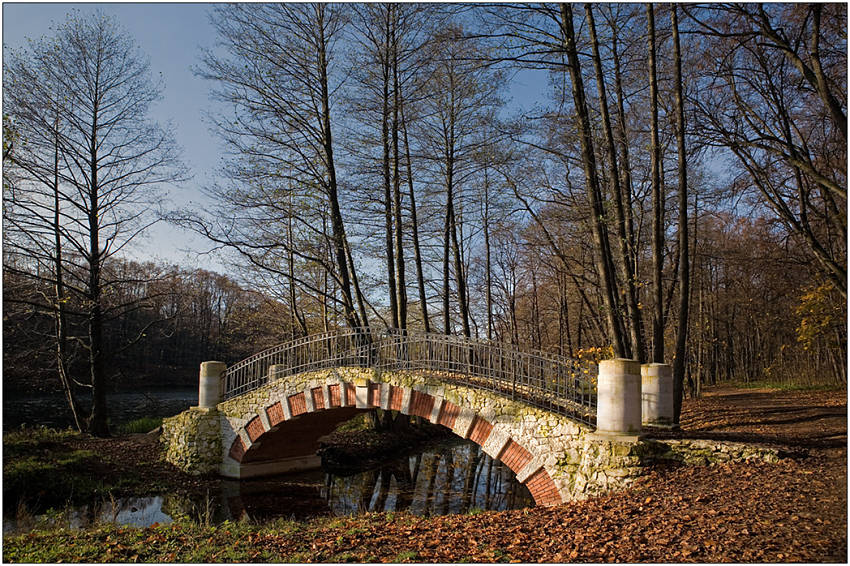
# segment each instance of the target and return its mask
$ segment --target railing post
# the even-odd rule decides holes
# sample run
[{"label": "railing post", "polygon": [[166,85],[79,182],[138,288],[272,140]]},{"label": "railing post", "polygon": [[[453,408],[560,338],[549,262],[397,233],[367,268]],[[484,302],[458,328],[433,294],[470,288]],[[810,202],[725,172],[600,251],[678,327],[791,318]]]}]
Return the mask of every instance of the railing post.
[{"label": "railing post", "polygon": [[208,361],[200,363],[199,390],[199,399],[198,406],[201,408],[215,408],[220,401],[222,396],[221,379],[225,372],[226,366],[225,362],[215,361]]},{"label": "railing post", "polygon": [[673,381],[672,368],[669,364],[652,363],[641,365],[641,377],[642,421],[644,425],[669,427],[673,425],[674,412],[673,407]]},{"label": "railing post", "polygon": [[629,359],[617,358],[601,361],[599,365],[597,407],[597,433],[609,435],[638,435],[641,430],[641,386],[640,365],[638,361]]},{"label": "railing post", "polygon": [[512,390],[511,396],[512,400],[515,399],[516,388],[517,372],[518,372],[517,365],[517,357],[516,353],[512,351],[510,354],[511,361],[512,377]]},{"label": "railing post", "polygon": [[282,364],[273,364],[269,366],[267,374],[267,382],[269,383],[278,379],[287,373],[287,367]]}]

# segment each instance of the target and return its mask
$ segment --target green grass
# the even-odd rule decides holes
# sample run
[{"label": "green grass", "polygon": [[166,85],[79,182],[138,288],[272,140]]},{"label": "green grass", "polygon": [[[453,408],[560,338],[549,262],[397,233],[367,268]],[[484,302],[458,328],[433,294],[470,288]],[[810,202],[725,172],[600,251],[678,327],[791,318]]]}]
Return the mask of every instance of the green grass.
[{"label": "green grass", "polygon": [[69,430],[57,431],[41,427],[13,431],[3,435],[4,460],[3,465],[3,488],[4,504],[8,507],[26,501],[28,505],[40,509],[63,506],[71,499],[81,500],[102,494],[102,484],[93,471],[100,459],[92,451],[73,449],[66,443],[80,434]]},{"label": "green grass", "polygon": [[6,511],[18,508],[18,512],[42,513],[50,509],[61,509],[70,504],[84,503],[107,498],[116,491],[132,491],[140,486],[149,487],[138,474],[115,474],[107,461],[100,455],[91,450],[77,448],[74,441],[85,440],[86,436],[71,430],[55,430],[44,427],[16,429],[3,435],[3,503]]},{"label": "green grass", "polygon": [[147,433],[161,426],[163,418],[159,417],[143,417],[118,426],[116,432],[119,434],[126,434]]},{"label": "green grass", "polygon": [[[339,562],[378,562],[378,557],[358,552],[354,549],[342,549],[334,554],[317,551],[313,541],[333,539],[333,530],[329,531],[329,520],[319,519],[296,525],[277,522],[263,526],[237,522],[230,522],[208,527],[181,521],[170,524],[140,528],[101,524],[82,530],[72,530],[56,527],[3,537],[3,561],[9,563],[63,563],[67,562],[112,563],[135,562],[173,563],[207,563],[266,562],[275,563],[324,561]],[[414,551],[398,551],[393,562],[415,561],[419,555]]]},{"label": "green grass", "polygon": [[214,562],[250,562],[280,560],[270,549],[259,547],[248,542],[259,533],[253,528],[233,523],[223,525],[215,530],[185,523],[177,523],[166,525],[158,525],[144,529],[103,525],[83,531],[60,529],[36,531],[23,535],[4,537],[3,562],[51,563],[68,562],[189,562],[195,563]]},{"label": "green grass", "polygon": [[744,389],[776,389],[782,391],[833,391],[845,389],[846,385],[831,383],[822,383],[818,384],[789,382],[769,380],[758,380],[746,382],[731,382],[732,386]]},{"label": "green grass", "polygon": [[400,563],[410,561],[414,561],[418,554],[417,551],[406,551],[399,553],[395,558],[391,561],[395,563]]},{"label": "green grass", "polygon": [[37,447],[47,447],[56,446],[75,438],[79,438],[81,434],[70,429],[61,430],[57,430],[41,426],[42,427],[24,427],[3,433],[3,439],[4,455],[6,458],[19,456],[28,452]]}]

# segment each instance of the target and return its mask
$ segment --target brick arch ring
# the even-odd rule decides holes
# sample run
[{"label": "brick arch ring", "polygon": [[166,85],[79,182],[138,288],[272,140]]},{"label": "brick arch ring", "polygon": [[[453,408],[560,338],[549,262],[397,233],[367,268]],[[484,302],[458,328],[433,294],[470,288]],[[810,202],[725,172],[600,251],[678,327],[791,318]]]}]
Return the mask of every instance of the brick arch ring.
[{"label": "brick arch ring", "polygon": [[[344,407],[365,409],[378,408],[398,411],[403,414],[421,417],[451,430],[456,435],[480,445],[485,453],[507,465],[516,475],[519,482],[525,485],[538,505],[554,505],[562,502],[558,488],[539,459],[535,458],[527,449],[508,435],[494,429],[494,425],[471,410],[462,408],[446,399],[411,388],[384,383],[369,383],[364,387],[357,387],[351,382],[309,386],[303,391],[288,395],[266,406],[239,428],[227,455],[240,464],[244,455],[265,433],[282,423],[303,414]],[[357,389],[365,389],[359,399]]]}]

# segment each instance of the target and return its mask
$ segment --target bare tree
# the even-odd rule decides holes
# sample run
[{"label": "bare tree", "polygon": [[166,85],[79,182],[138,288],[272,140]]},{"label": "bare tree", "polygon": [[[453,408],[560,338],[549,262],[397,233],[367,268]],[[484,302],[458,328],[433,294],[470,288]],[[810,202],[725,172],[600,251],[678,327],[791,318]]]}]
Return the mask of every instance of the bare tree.
[{"label": "bare tree", "polygon": [[811,255],[842,296],[847,296],[846,244],[847,238],[846,194],[847,170],[846,106],[847,62],[846,34],[847,8],[842,5],[788,5],[774,6],[720,5],[686,11],[702,33],[708,72],[700,73],[700,95],[694,101],[699,117],[700,133],[705,143],[728,147],[741,167],[740,183],[749,181],[784,224],[809,247]]},{"label": "bare tree", "polygon": [[664,198],[661,180],[661,147],[659,137],[658,108],[658,84],[656,72],[656,34],[654,13],[655,9],[653,3],[646,3],[647,25],[647,46],[648,52],[650,112],[651,116],[650,128],[651,138],[650,146],[653,214],[653,232],[652,241],[654,309],[653,328],[653,362],[664,363],[664,328],[665,324],[662,275],[663,270],[664,220]]},{"label": "bare tree", "polygon": [[[324,258],[320,246],[306,249],[275,235],[273,226],[258,242],[238,222],[202,219],[188,215],[178,218],[221,244],[237,250],[251,264],[291,278],[290,270],[281,269],[280,254],[292,253],[311,264],[325,268],[339,293],[326,294],[318,287],[299,278],[300,286],[341,305],[346,322],[351,328],[368,325],[365,302],[354,265],[343,216],[333,133],[337,88],[334,61],[335,47],[347,18],[341,6],[321,4],[289,4],[235,5],[215,6],[211,18],[222,50],[205,50],[197,75],[215,82],[214,97],[233,107],[233,114],[210,116],[216,131],[224,140],[238,170],[231,174],[232,186],[213,193],[226,199],[259,189],[267,210],[296,217],[298,226],[316,239],[324,237],[317,211],[326,210],[329,219],[331,258]],[[295,191],[302,196],[301,209],[288,209],[286,191]],[[263,221],[255,215],[249,224]],[[230,201],[241,208],[248,206]]]},{"label": "bare tree", "polygon": [[429,80],[424,87],[422,104],[424,116],[417,124],[423,152],[429,156],[434,168],[433,174],[445,190],[445,202],[443,232],[443,303],[444,331],[448,334],[452,333],[450,301],[450,277],[453,270],[462,331],[465,336],[471,336],[470,314],[466,268],[462,250],[462,216],[459,211],[463,204],[463,187],[475,170],[474,155],[489,142],[482,134],[482,126],[495,120],[495,109],[501,103],[498,94],[500,81],[497,74],[481,61],[486,57],[479,47],[464,38],[462,28],[449,27],[433,37],[429,49]]},{"label": "bare tree", "polygon": [[[23,102],[17,98],[18,91],[12,86],[7,90],[7,108],[14,114],[17,127],[11,134],[13,140],[22,132],[27,138],[24,146],[15,148],[12,140],[8,152],[4,152],[4,164],[19,173],[11,182],[18,190],[9,190],[9,206],[5,207],[7,257],[17,257],[24,260],[30,272],[35,265],[52,275],[54,293],[46,300],[53,312],[56,372],[78,430],[83,431],[86,425],[68,371],[68,298],[65,290],[62,240],[60,178],[60,113],[58,108],[47,111],[54,102],[51,97],[56,88],[44,83],[47,79],[38,75],[38,68],[34,65],[21,64],[25,54],[14,54],[7,68],[10,83],[33,85]],[[38,107],[38,112],[27,111]],[[11,264],[6,269],[16,269]]]},{"label": "bare tree", "polygon": [[603,283],[603,298],[607,315],[610,335],[613,341],[615,355],[619,357],[625,356],[625,345],[622,334],[622,327],[618,318],[616,282],[604,218],[603,200],[600,190],[591,130],[583,82],[574,33],[572,8],[568,5],[561,5],[562,29],[567,60],[570,73],[574,103],[577,114],[581,145],[582,161],[587,187],[587,194],[593,216],[592,222],[595,247],[595,255],[597,270]]},{"label": "bare tree", "polygon": [[625,288],[631,343],[630,348],[625,350],[625,355],[643,361],[646,357],[643,345],[641,316],[639,311],[632,258],[629,248],[629,238],[627,230],[627,215],[624,205],[623,191],[618,168],[618,159],[608,105],[604,75],[591,4],[584,4],[593,51],[594,68],[596,77],[599,103],[605,137],[605,148],[615,206],[614,208],[616,220],[620,279]]},{"label": "bare tree", "polygon": [[671,8],[671,24],[673,35],[674,76],[676,132],[678,155],[678,177],[679,181],[678,192],[679,204],[678,237],[680,259],[679,264],[679,316],[673,372],[674,382],[674,422],[678,423],[681,410],[686,362],[686,345],[688,326],[690,299],[690,270],[688,228],[687,158],[682,70],[682,60],[679,31],[677,7],[674,3]]},{"label": "bare tree", "polygon": [[[13,55],[6,68],[8,80],[3,91],[23,124],[27,124],[41,140],[53,138],[51,156],[20,158],[30,164],[53,157],[52,204],[47,204],[37,195],[28,211],[30,242],[35,224],[46,226],[54,241],[54,259],[67,265],[46,276],[61,294],[72,292],[81,297],[81,314],[86,320],[87,333],[84,344],[88,360],[88,385],[92,395],[92,408],[87,425],[92,435],[109,435],[106,396],[108,373],[106,363],[109,353],[104,335],[105,322],[139,305],[108,305],[108,297],[117,284],[103,267],[158,218],[150,214],[155,211],[156,187],[185,178],[171,134],[148,120],[149,105],[160,97],[160,87],[151,80],[148,62],[114,19],[99,14],[87,20],[72,14],[52,38],[34,44],[30,52]],[[71,252],[63,258],[56,252],[67,246]],[[43,214],[46,205],[52,212],[48,219]],[[35,152],[43,151],[46,146],[32,146]]]},{"label": "bare tree", "polygon": [[[376,173],[380,170],[380,183],[383,189],[383,199],[380,205],[384,219],[384,255],[386,263],[386,279],[390,308],[390,326],[402,328],[401,311],[407,308],[400,305],[399,281],[403,279],[403,260],[397,274],[396,256],[403,257],[403,251],[397,240],[400,228],[397,224],[396,201],[400,201],[398,159],[398,126],[395,77],[395,36],[398,23],[397,6],[389,4],[364,4],[353,7],[353,26],[356,30],[352,60],[352,73],[356,87],[349,97],[355,114],[359,119],[348,140],[348,145],[356,145],[352,152],[360,153],[365,187],[363,193],[367,206],[372,200],[373,188],[378,181]],[[372,155],[375,148],[380,148],[380,157]],[[374,162],[380,162],[380,167],[375,167]]]}]

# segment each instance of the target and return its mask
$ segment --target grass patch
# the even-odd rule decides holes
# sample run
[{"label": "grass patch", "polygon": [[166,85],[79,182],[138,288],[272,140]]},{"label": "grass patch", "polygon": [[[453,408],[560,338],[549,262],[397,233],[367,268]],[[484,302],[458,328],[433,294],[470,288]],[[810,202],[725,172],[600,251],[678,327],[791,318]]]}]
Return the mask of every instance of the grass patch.
[{"label": "grass patch", "polygon": [[407,562],[415,560],[418,554],[417,551],[405,551],[400,553],[393,558],[392,562],[397,563]]},{"label": "grass patch", "polygon": [[81,434],[70,429],[60,430],[43,427],[23,427],[3,434],[4,457],[12,458],[27,454],[36,449],[45,449],[58,447],[71,440],[81,438]]},{"label": "grass patch", "polygon": [[5,510],[18,508],[33,513],[41,513],[50,508],[62,508],[70,504],[84,503],[107,498],[116,491],[131,491],[140,485],[146,485],[150,480],[140,476],[139,472],[116,474],[107,457],[95,450],[85,449],[86,435],[70,430],[55,430],[44,427],[16,429],[3,435],[3,494]]},{"label": "grass patch", "polygon": [[732,386],[743,389],[773,389],[783,391],[836,391],[845,389],[844,384],[826,383],[804,383],[788,382],[768,380],[756,380],[758,381],[740,382],[731,382]]},{"label": "grass patch", "polygon": [[92,498],[102,493],[102,484],[95,471],[100,459],[93,451],[73,449],[68,442],[82,435],[69,430],[59,431],[40,427],[13,431],[3,435],[4,460],[3,465],[3,490],[4,504],[8,507],[17,505],[24,501],[38,509],[64,506],[68,501]]},{"label": "grass patch", "polygon": [[198,526],[184,523],[175,523],[168,525],[157,525],[145,529],[104,525],[83,531],[56,530],[48,531],[34,531],[28,534],[4,538],[3,553],[4,562],[54,563],[61,562],[191,562],[195,563],[214,562],[248,562],[271,561],[279,557],[271,549],[246,543],[246,539],[257,536],[257,532],[234,524],[215,531]]},{"label": "grass patch", "polygon": [[355,416],[337,426],[334,432],[358,432],[372,430],[373,428],[371,417],[367,414],[363,413]]},{"label": "grass patch", "polygon": [[120,434],[128,434],[147,433],[161,426],[163,418],[159,417],[143,417],[118,426],[116,431]]}]

